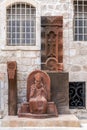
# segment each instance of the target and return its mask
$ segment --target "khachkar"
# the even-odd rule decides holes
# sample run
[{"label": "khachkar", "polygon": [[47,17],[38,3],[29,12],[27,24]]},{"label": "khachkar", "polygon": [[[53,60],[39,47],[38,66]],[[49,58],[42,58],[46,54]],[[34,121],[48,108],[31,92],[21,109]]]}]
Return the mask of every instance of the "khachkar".
[{"label": "khachkar", "polygon": [[41,70],[43,70],[47,72],[50,77],[51,81],[51,98],[55,103],[59,114],[64,114],[69,113],[69,74],[66,72],[64,72],[63,57],[63,16],[42,16],[41,19]]},{"label": "khachkar", "polygon": [[59,71],[57,72],[63,71],[63,17],[61,16],[42,16],[41,19],[41,29],[42,27],[41,32],[41,69],[47,71]]},{"label": "khachkar", "polygon": [[50,90],[50,79],[47,73],[44,72],[39,70],[35,70],[37,71],[33,71],[28,77],[27,82],[27,102],[23,103],[22,104],[18,111],[18,116],[21,117],[26,117],[39,118],[54,117],[58,116],[58,114],[55,103],[51,101]]},{"label": "khachkar", "polygon": [[17,115],[17,76],[16,72],[17,70],[17,66],[16,61],[10,61],[8,62],[7,63],[8,80],[8,114],[11,115]]}]

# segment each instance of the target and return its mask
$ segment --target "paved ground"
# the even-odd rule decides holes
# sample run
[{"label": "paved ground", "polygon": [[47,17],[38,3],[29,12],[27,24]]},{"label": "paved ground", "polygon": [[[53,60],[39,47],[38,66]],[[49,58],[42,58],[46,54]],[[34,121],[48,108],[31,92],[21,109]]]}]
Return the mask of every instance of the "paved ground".
[{"label": "paved ground", "polygon": [[82,120],[81,123],[82,121],[81,126],[82,127],[0,127],[0,130],[87,130],[87,120]]},{"label": "paved ground", "polygon": [[75,127],[77,128],[73,127],[75,128],[71,127],[48,127],[50,128],[44,127],[39,127],[35,128],[37,127],[31,127],[33,128],[27,127],[28,128],[24,127],[19,127],[21,128],[17,127],[13,128],[15,127],[7,127],[3,128],[5,127],[0,127],[0,130],[87,130],[87,127],[81,127],[79,128]]},{"label": "paved ground", "polygon": [[81,123],[81,127],[0,127],[0,130],[87,130],[87,122],[86,124],[87,120],[86,119],[85,123]]}]

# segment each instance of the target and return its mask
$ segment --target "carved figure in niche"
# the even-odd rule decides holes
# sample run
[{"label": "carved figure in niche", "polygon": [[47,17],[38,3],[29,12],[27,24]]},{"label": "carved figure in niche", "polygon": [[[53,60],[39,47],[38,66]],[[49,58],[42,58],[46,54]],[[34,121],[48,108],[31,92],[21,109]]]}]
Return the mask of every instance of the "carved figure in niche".
[{"label": "carved figure in niche", "polygon": [[51,102],[50,89],[50,79],[47,73],[44,72],[40,70],[36,70],[34,71],[28,76],[27,83],[27,102],[23,103],[22,104],[18,111],[18,116],[21,117],[25,117],[40,118],[53,117],[58,116],[58,114],[56,106],[54,102],[52,100]]},{"label": "carved figure in niche", "polygon": [[48,34],[47,39],[47,57],[56,57],[56,34],[52,31]]},{"label": "carved figure in niche", "polygon": [[30,98],[29,102],[30,108],[30,113],[37,114],[42,114],[46,113],[47,109],[47,93],[46,88],[42,81],[43,79],[42,75],[40,73],[36,73],[38,74],[35,74],[34,79],[35,77],[35,83],[31,86],[30,93]]}]

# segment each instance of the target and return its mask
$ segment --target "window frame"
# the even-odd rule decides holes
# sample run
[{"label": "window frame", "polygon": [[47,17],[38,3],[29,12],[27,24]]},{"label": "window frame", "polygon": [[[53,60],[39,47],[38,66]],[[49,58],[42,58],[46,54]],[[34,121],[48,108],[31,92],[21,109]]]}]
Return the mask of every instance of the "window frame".
[{"label": "window frame", "polygon": [[[86,36],[87,38],[87,31],[86,33],[87,25],[87,15],[85,19],[84,15],[87,14],[87,12],[84,11],[84,7],[87,7],[87,1],[82,1],[80,0],[76,1],[78,0],[74,0],[73,4],[74,8],[74,23],[73,26],[74,24],[73,34],[73,38],[75,42],[79,41],[82,42],[86,42],[87,40]],[[80,7],[82,8],[82,11],[79,12],[78,10],[80,10],[79,6]],[[85,26],[84,21],[86,21],[86,25]],[[86,2],[86,5],[84,5],[84,2]],[[75,15],[76,13],[77,15],[76,17]],[[82,21],[82,26],[81,24]],[[81,15],[82,13],[82,17]],[[86,26],[86,30],[85,28]]]},{"label": "window frame", "polygon": [[[20,2],[21,3],[16,3],[9,6],[6,10],[6,36],[7,46],[32,46],[34,45],[35,47],[36,40],[36,8],[30,4],[28,4]],[[34,22],[33,26],[31,21],[34,19],[34,18],[35,16],[35,21],[32,22]],[[28,15],[26,11],[28,11],[28,10],[30,11]],[[28,27],[30,32],[27,32],[27,29]],[[23,16],[23,12],[24,10],[25,14]],[[35,31],[32,32],[32,29],[34,29]],[[32,14],[32,12],[34,8],[34,12]],[[19,27],[17,24],[19,21]],[[34,35],[34,39],[32,35],[32,33]],[[19,28],[19,31],[16,30]],[[26,7],[28,6],[29,8]],[[28,21],[28,26],[27,24]],[[18,6],[19,4],[19,8]],[[14,10],[15,12],[13,12]],[[14,13],[14,15],[12,14]],[[14,16],[14,18],[12,17]],[[30,25],[29,23],[30,21]],[[18,36],[19,34],[19,38]],[[17,12],[18,11],[20,12]],[[35,42],[32,42],[33,41]]]},{"label": "window frame", "polygon": [[[29,0],[28,1],[26,0],[24,1],[20,0],[16,0],[10,1],[7,0],[3,1],[0,5],[1,13],[0,17],[1,21],[0,26],[1,26],[0,35],[1,33],[0,37],[1,41],[0,39],[1,43],[1,50],[4,51],[21,51],[19,50],[24,51],[32,51],[39,50],[40,52],[41,46],[40,42],[41,44],[40,33],[41,35],[40,31],[41,32],[40,26],[41,22],[40,24],[41,9],[40,6],[40,2],[39,2],[35,0],[31,0],[33,1]],[[7,7],[11,5],[12,4],[17,3],[20,2],[21,2],[33,5],[36,9],[36,41],[35,46],[7,46],[6,41],[6,11]]]}]

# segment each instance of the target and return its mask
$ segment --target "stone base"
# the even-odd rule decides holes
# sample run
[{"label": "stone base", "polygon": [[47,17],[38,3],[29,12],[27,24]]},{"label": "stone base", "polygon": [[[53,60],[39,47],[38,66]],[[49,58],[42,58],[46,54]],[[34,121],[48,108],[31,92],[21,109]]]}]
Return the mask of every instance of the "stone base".
[{"label": "stone base", "polygon": [[5,119],[2,119],[1,123],[1,127],[80,127],[80,122],[76,116],[71,114],[69,115],[60,115],[57,117],[53,118],[39,119],[24,118],[19,118],[16,116],[9,116],[3,118]]},{"label": "stone base", "polygon": [[30,110],[29,106],[29,102],[28,102],[21,104],[21,106],[18,111],[18,117],[23,117],[27,118],[25,117],[30,118],[37,118],[35,119],[45,118],[58,117],[58,114],[56,106],[54,103],[55,102],[48,102],[47,105],[47,110],[46,114],[34,114],[30,113],[30,111],[28,110]]}]

